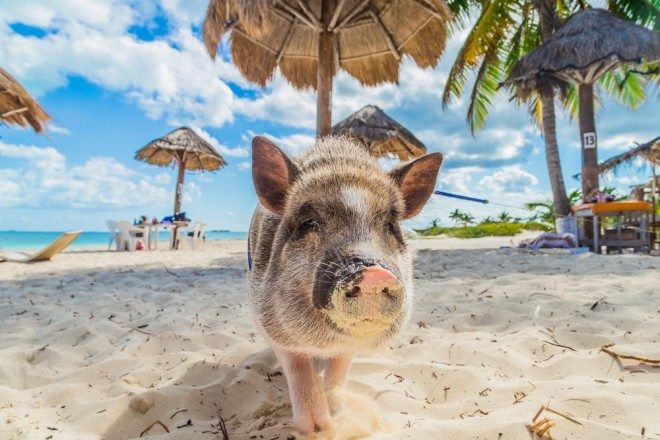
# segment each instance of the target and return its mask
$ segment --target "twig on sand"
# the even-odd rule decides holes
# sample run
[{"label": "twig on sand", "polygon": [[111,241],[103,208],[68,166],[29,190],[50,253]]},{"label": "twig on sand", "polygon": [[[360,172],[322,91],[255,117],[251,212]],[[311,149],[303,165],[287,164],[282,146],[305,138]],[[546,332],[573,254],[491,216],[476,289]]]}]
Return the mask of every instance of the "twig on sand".
[{"label": "twig on sand", "polygon": [[221,430],[223,436],[223,440],[229,440],[229,435],[226,426],[226,424],[222,416],[219,416],[219,426]]},{"label": "twig on sand", "polygon": [[177,414],[181,413],[186,412],[189,410],[187,409],[182,409],[180,410],[179,410],[174,413],[170,416],[170,420],[174,418]]},{"label": "twig on sand", "polygon": [[186,423],[175,428],[180,429],[184,427],[193,426],[191,419],[188,419]]},{"label": "twig on sand", "polygon": [[540,438],[544,438],[544,434],[548,440],[552,439],[550,432],[550,428],[556,426],[555,422],[546,418],[544,418],[539,421],[533,424],[528,426],[528,430],[534,434],[535,434]]},{"label": "twig on sand", "polygon": [[552,339],[552,343],[551,341],[544,340],[542,341],[551,345],[559,347],[568,349],[572,351],[577,351],[577,350],[569,346],[564,345],[559,343],[558,342],[553,334],[550,333],[542,330],[540,330],[540,332],[548,336]]},{"label": "twig on sand", "polygon": [[182,278],[180,277],[182,276],[172,271],[166,267],[165,266],[165,271],[170,274],[178,278]]},{"label": "twig on sand", "polygon": [[146,428],[140,433],[139,437],[143,437],[146,433],[150,431],[154,426],[159,425],[168,433],[170,433],[170,431],[168,427],[161,421],[157,420],[154,422]]},{"label": "twig on sand", "polygon": [[640,362],[649,364],[660,365],[660,360],[656,359],[651,359],[630,355],[623,355],[616,353],[609,348],[616,344],[612,343],[611,344],[603,345],[601,348],[601,350],[616,359],[622,359],[635,360]]},{"label": "twig on sand", "polygon": [[550,430],[553,426],[557,426],[555,422],[545,417],[537,422],[537,420],[541,415],[545,411],[553,413],[570,421],[579,425],[583,424],[570,416],[547,406],[542,405],[532,419],[532,424],[527,426],[528,430],[540,438],[544,438],[544,434],[548,440],[552,439]]},{"label": "twig on sand", "polygon": [[558,343],[547,341],[543,341],[548,344],[559,347],[568,349],[572,351],[577,351],[577,350],[569,346],[563,345]]}]

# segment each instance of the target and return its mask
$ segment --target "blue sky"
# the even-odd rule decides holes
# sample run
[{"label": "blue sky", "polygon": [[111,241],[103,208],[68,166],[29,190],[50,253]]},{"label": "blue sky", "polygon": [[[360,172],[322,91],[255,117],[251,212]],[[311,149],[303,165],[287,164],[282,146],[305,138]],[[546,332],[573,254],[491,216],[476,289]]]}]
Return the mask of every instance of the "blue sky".
[{"label": "blue sky", "polygon": [[[161,217],[170,213],[173,197],[175,170],[138,163],[132,158],[137,148],[181,125],[190,125],[214,144],[230,165],[214,174],[187,174],[184,207],[190,217],[208,222],[211,228],[246,230],[256,199],[251,181],[249,147],[253,134],[268,134],[293,155],[310,145],[314,138],[315,100],[313,93],[296,91],[278,76],[264,90],[247,83],[232,64],[224,47],[218,60],[209,60],[198,35],[207,0],[120,1],[116,0],[0,0],[0,57],[3,66],[33,93],[54,119],[45,137],[14,127],[0,126],[0,229],[37,230],[104,229],[105,219],[131,219],[142,214]],[[333,105],[334,123],[367,104],[376,104],[413,131],[433,151],[443,151],[446,157],[437,188],[513,205],[550,197],[542,138],[524,109],[509,102],[505,92],[498,97],[486,127],[473,138],[465,121],[466,102],[456,102],[443,112],[440,99],[446,75],[464,34],[454,34],[437,68],[423,71],[408,60],[401,67],[400,84],[365,89],[343,72],[336,78]],[[601,160],[619,153],[636,141],[645,142],[656,135],[660,105],[653,93],[648,103],[634,112],[606,99],[597,116]],[[558,123],[560,150],[567,186],[579,186],[572,177],[580,168],[578,126],[561,114]],[[495,214],[503,209],[434,197],[412,226],[421,225],[438,216],[447,224],[447,213],[458,207],[479,216]],[[632,173],[611,176],[607,182],[624,190],[641,179]],[[516,216],[525,212],[509,209]]]}]

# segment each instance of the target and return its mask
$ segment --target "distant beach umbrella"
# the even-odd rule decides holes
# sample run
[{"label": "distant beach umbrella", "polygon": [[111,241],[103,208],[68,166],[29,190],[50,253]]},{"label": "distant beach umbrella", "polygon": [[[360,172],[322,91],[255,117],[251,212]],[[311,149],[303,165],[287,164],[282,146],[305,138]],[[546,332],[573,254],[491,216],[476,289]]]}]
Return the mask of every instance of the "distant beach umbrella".
[{"label": "distant beach umbrella", "polygon": [[136,152],[135,159],[143,161],[153,165],[178,167],[178,174],[174,206],[174,214],[181,212],[181,201],[183,189],[185,171],[216,171],[227,164],[223,157],[206,141],[188,127],[180,127],[160,138],[154,140]]},{"label": "distant beach umbrella", "polygon": [[575,14],[555,32],[551,38],[526,55],[513,67],[511,75],[504,83],[515,84],[517,93],[522,97],[527,96],[538,87],[538,82],[552,78],[556,78],[578,86],[579,94],[579,119],[582,147],[582,185],[585,196],[598,187],[598,170],[596,133],[594,115],[593,83],[610,70],[621,65],[652,63],[660,60],[660,33],[621,19],[602,9],[588,9]]},{"label": "distant beach umbrella", "polygon": [[0,67],[0,120],[6,123],[15,124],[23,127],[30,126],[38,133],[42,132],[45,126],[51,118],[31,95],[7,72]]},{"label": "distant beach umbrella", "polygon": [[346,135],[359,139],[374,157],[388,157],[394,155],[403,161],[424,155],[427,150],[424,144],[408,130],[375,105],[368,105],[338,123],[332,129],[332,135]]},{"label": "distant beach umbrella", "polygon": [[422,69],[435,66],[445,46],[447,35],[447,23],[452,15],[443,0],[216,0],[210,0],[203,28],[204,41],[209,54],[214,57],[223,34],[231,30],[230,41],[232,60],[246,79],[263,86],[272,78],[277,67],[285,78],[297,89],[315,89],[317,93],[317,136],[329,135],[331,129],[331,101],[333,77],[341,68],[365,85],[375,85],[387,82],[398,83],[399,67],[404,56],[410,56]]}]

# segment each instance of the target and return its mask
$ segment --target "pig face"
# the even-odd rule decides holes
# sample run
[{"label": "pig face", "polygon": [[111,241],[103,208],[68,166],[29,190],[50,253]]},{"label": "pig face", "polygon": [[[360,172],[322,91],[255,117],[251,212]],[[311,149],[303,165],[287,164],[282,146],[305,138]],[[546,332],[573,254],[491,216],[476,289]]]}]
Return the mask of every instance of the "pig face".
[{"label": "pig face", "polygon": [[253,178],[261,204],[280,220],[273,242],[268,268],[261,281],[271,287],[269,299],[285,305],[272,308],[268,320],[280,322],[281,326],[267,332],[275,342],[296,341],[302,345],[322,350],[378,344],[397,331],[403,324],[411,309],[412,299],[412,280],[411,257],[402,234],[400,222],[417,214],[432,194],[442,155],[438,153],[428,155],[387,173],[359,146],[344,138],[329,138],[322,140],[306,155],[294,162],[266,138],[256,137],[253,142]]}]

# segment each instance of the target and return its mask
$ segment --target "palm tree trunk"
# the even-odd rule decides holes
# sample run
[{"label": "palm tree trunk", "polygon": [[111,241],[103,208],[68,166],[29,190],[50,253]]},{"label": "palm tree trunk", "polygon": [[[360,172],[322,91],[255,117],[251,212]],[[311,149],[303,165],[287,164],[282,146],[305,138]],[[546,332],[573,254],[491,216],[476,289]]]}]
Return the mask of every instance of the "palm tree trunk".
[{"label": "palm tree trunk", "polygon": [[599,188],[597,149],[594,108],[593,83],[579,85],[579,124],[581,137],[582,155],[582,187],[583,197],[587,197],[591,192]]},{"label": "palm tree trunk", "polygon": [[554,93],[550,85],[546,85],[541,88],[542,112],[542,127],[546,153],[546,159],[555,207],[555,212],[558,217],[564,217],[570,215],[571,209],[564,184],[556,134],[556,121],[554,105]]},{"label": "palm tree trunk", "polygon": [[[542,102],[542,128],[546,151],[546,158],[555,207],[557,217],[564,217],[571,214],[571,209],[564,184],[559,155],[556,132],[556,120],[554,108],[554,93],[550,85],[546,84],[539,89]],[[554,31],[555,19],[555,8],[553,0],[534,0],[534,5],[539,14],[539,22],[542,40],[545,41],[552,36]]]}]

